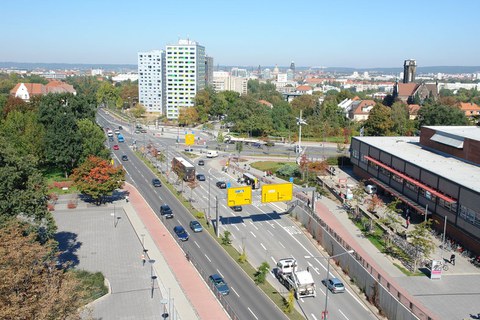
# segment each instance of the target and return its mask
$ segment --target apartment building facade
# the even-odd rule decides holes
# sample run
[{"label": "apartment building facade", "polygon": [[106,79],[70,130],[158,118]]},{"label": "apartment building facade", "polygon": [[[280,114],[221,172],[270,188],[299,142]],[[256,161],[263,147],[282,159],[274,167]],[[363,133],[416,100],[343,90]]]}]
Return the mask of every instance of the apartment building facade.
[{"label": "apartment building facade", "polygon": [[165,80],[164,76],[165,64],[165,52],[162,50],[155,50],[147,52],[138,52],[138,77],[139,99],[139,103],[145,107],[147,112],[165,113]]},{"label": "apartment building facade", "polygon": [[186,108],[194,106],[194,99],[197,92],[205,88],[205,81],[206,77],[205,68],[205,48],[194,41],[190,40],[179,40],[177,44],[166,46],[165,55],[165,71],[166,93],[165,114],[168,119],[177,119],[181,108]]}]

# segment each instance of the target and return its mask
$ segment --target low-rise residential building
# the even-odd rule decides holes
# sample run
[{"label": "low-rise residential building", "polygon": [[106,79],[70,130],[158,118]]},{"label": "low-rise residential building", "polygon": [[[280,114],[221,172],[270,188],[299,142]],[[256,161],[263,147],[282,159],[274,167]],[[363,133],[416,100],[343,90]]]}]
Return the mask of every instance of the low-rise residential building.
[{"label": "low-rise residential building", "polygon": [[370,111],[372,110],[376,103],[374,100],[362,100],[357,103],[352,104],[352,108],[350,111],[350,118],[354,121],[364,121],[368,119]]},{"label": "low-rise residential building", "polygon": [[301,85],[303,86],[298,86],[296,89],[296,93],[303,94],[307,94],[311,95],[313,92],[313,88],[307,85]]},{"label": "low-rise residential building", "polygon": [[59,81],[51,81],[46,85],[35,83],[19,83],[10,91],[10,95],[17,97],[29,103],[31,97],[38,95],[45,95],[49,93],[71,93],[76,95],[76,91],[73,86],[63,82]]},{"label": "low-rise residential building", "polygon": [[476,118],[480,117],[480,108],[477,104],[473,103],[466,103],[460,102],[459,104],[459,108],[463,111],[468,118]]}]

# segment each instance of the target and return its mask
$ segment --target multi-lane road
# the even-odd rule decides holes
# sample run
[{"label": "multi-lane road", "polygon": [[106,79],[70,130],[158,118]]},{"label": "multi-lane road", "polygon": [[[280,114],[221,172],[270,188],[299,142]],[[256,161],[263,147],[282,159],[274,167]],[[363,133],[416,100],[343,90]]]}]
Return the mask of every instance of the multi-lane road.
[{"label": "multi-lane road", "polygon": [[[306,298],[297,300],[297,309],[308,319],[321,319],[325,297],[325,288],[320,281],[326,277],[326,260],[318,250],[303,233],[276,204],[260,205],[258,193],[254,192],[254,205],[244,206],[242,212],[235,212],[226,205],[226,190],[217,188],[214,183],[221,180],[236,184],[236,177],[220,171],[214,160],[207,161],[205,166],[196,166],[197,172],[206,175],[208,181],[200,181],[199,186],[192,191],[185,186],[187,197],[193,196],[195,206],[198,210],[211,213],[213,219],[215,215],[215,198],[219,198],[220,231],[229,230],[232,234],[233,245],[239,250],[245,247],[249,262],[257,268],[264,261],[269,263],[272,271],[279,258],[294,257],[302,270],[309,267],[316,283],[317,293],[316,298]],[[231,288],[231,292],[225,299],[240,319],[286,319],[285,314],[266,297],[237,265],[207,233],[190,233],[190,239],[180,245],[185,249],[200,267],[200,272],[207,275],[217,273],[223,276]],[[179,156],[181,149],[175,146],[175,131],[170,137],[167,131],[164,136],[153,135],[147,132],[148,137],[132,133],[129,129],[123,131],[127,143],[120,144],[120,150],[114,152],[115,157],[124,165],[128,180],[137,187],[150,205],[158,213],[160,204],[169,203],[175,214],[174,219],[162,220],[171,232],[175,225],[182,225],[188,230],[189,221],[193,219],[191,215],[175,197],[164,187],[154,188],[150,182],[154,175],[131,150],[132,140],[137,139],[139,144],[146,140],[150,141],[159,148],[167,150],[168,144],[167,163],[175,156]],[[372,319],[376,318],[364,305],[349,288],[344,294],[329,295],[329,319]],[[100,111],[96,121],[102,126],[115,128],[119,125],[126,126]],[[288,292],[271,273],[267,279],[281,292]],[[129,156],[129,161],[120,161],[122,154]],[[329,276],[338,277],[335,272]]]}]

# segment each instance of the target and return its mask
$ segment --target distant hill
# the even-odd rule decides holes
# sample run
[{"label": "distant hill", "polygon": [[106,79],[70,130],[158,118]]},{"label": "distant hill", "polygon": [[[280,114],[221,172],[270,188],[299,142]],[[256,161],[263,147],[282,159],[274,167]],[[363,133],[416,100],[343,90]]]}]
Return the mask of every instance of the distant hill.
[{"label": "distant hill", "polygon": [[137,65],[127,64],[87,64],[53,63],[32,63],[10,62],[0,62],[0,68],[6,68],[26,70],[44,69],[49,70],[79,70],[102,69],[108,71],[126,72],[127,71],[137,71]]},{"label": "distant hill", "polygon": [[[10,62],[0,62],[0,68],[6,68],[26,70],[44,69],[49,70],[79,70],[102,69],[106,71],[126,72],[131,71],[137,71],[137,64],[85,64],[63,63],[32,63]],[[297,66],[296,70],[320,69],[328,73],[343,73],[350,74],[355,71],[360,72],[365,72],[385,74],[398,74],[403,71],[403,68],[362,68],[340,67],[307,67]],[[425,67],[417,67],[417,74],[442,73],[452,74],[469,73],[480,73],[480,66],[429,66]],[[248,66],[222,66],[216,65],[215,70],[229,70],[233,67],[237,67],[244,68],[250,71],[257,70],[258,67]],[[274,66],[262,66],[262,69],[269,68],[273,70]],[[280,70],[287,70],[289,66],[280,67],[279,65]]]}]

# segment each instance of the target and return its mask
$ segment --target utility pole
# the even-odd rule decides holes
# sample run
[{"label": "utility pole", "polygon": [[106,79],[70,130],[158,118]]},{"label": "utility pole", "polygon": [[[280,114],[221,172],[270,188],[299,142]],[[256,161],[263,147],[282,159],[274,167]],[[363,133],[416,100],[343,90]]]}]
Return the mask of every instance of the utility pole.
[{"label": "utility pole", "polygon": [[307,125],[307,124],[302,118],[302,110],[300,110],[300,117],[296,118],[297,122],[297,124],[299,127],[299,134],[298,149],[296,150],[297,152],[297,160],[301,152],[301,133],[302,125]]},{"label": "utility pole", "polygon": [[216,233],[217,239],[220,235],[219,230],[219,222],[218,205],[218,196],[215,196],[216,199],[215,200],[216,204],[215,202],[216,216]]}]

